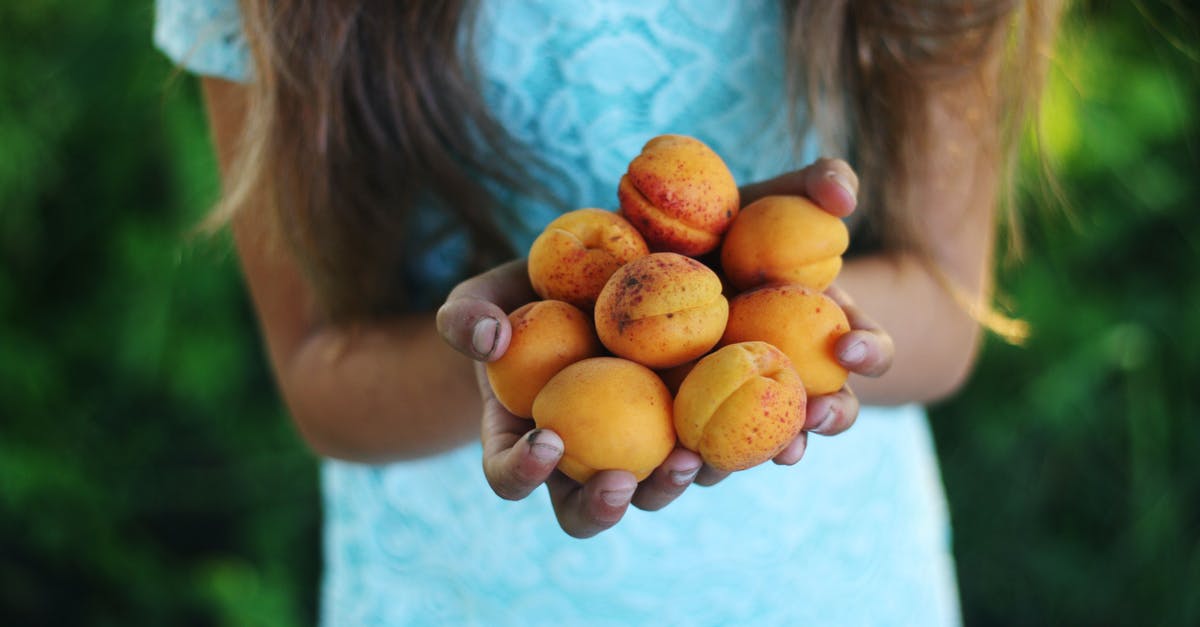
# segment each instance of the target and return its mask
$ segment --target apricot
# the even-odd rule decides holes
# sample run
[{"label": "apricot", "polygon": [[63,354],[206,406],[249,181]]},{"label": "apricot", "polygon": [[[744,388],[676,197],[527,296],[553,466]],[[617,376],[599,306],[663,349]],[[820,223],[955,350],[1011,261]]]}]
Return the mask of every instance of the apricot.
[{"label": "apricot", "polygon": [[531,418],[534,399],[548,381],[563,368],[577,361],[602,354],[603,350],[596,336],[589,317],[573,305],[560,301],[547,300],[531,302],[518,308],[508,315],[512,330],[511,338],[507,351],[498,359],[485,365],[488,380],[498,401],[513,414],[526,418]]},{"label": "apricot", "polygon": [[607,280],[616,269],[628,262],[649,253],[647,245],[640,233],[626,220],[614,212],[592,208],[585,208],[566,213],[551,221],[533,242],[528,255],[528,273],[534,291],[544,299],[561,300],[588,311],[593,307],[597,296]]},{"label": "apricot", "polygon": [[797,283],[821,292],[832,283],[842,266],[842,255],[848,247],[849,239],[847,228],[841,220],[801,196],[768,196],[749,204],[738,214],[724,238],[721,250],[721,268],[735,289],[742,290],[770,283]]},{"label": "apricot", "polygon": [[773,458],[798,436],[804,424],[807,396],[800,378],[783,352],[766,342],[752,341],[727,345],[701,359],[683,381],[674,400],[674,421],[680,444],[696,452],[712,467],[727,471],[743,470]]},{"label": "apricot", "polygon": [[803,383],[809,397],[831,393],[840,389],[848,377],[848,371],[836,360],[835,349],[836,340],[849,331],[849,323],[840,306],[827,295],[796,284],[775,284],[744,292],[731,299],[728,323],[720,345],[757,340],[770,343],[787,355]]},{"label": "apricot", "polygon": [[569,365],[551,378],[533,402],[533,417],[538,427],[552,430],[562,438],[565,450],[557,468],[581,484],[601,470],[615,469],[629,471],[641,482],[666,459],[676,444],[672,413],[672,398],[665,385],[653,371],[637,363],[614,357],[593,357]]},{"label": "apricot", "polygon": [[733,176],[722,159],[704,143],[694,138],[680,135],[664,135],[653,138],[645,144],[640,154],[632,160],[618,185],[618,197],[622,214],[641,232],[652,250],[674,252],[690,256],[697,256],[716,249],[739,208],[739,191]]},{"label": "apricot", "polygon": [[618,269],[604,286],[597,300],[594,313],[596,330],[600,340],[612,353],[655,369],[670,368],[704,355],[720,340],[728,317],[728,301],[722,293],[721,281],[714,271],[696,260],[676,253],[662,252],[639,258]]}]

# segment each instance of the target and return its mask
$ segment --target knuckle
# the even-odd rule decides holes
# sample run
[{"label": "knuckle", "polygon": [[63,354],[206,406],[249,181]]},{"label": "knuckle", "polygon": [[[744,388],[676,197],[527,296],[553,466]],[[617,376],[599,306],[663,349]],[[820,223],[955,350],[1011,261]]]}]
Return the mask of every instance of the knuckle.
[{"label": "knuckle", "polygon": [[511,483],[505,480],[489,477],[489,484],[494,493],[501,498],[507,500],[519,500],[520,495]]},{"label": "knuckle", "polygon": [[514,501],[523,499],[531,490],[529,482],[522,480],[517,474],[506,469],[492,468],[486,473],[489,485],[495,494],[505,500]]}]

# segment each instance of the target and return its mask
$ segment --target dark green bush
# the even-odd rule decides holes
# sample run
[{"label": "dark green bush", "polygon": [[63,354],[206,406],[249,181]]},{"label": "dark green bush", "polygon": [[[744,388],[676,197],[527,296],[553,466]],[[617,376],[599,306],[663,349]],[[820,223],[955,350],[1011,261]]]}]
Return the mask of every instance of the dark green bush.
[{"label": "dark green bush", "polygon": [[316,466],[294,436],[276,400],[227,240],[191,237],[192,226],[216,195],[216,180],[196,85],[190,79],[170,80],[172,67],[150,45],[151,10],[148,3],[6,2],[0,12],[0,353],[0,623],[81,625],[308,624],[314,614],[318,555]]},{"label": "dark green bush", "polygon": [[1005,270],[1002,285],[1018,312],[1032,324],[1032,338],[1021,348],[990,341],[971,383],[960,396],[934,410],[933,419],[954,521],[960,580],[969,625],[1200,625],[1200,467],[1191,456],[1200,453],[1200,398],[1195,387],[1200,368],[1200,232],[1196,106],[1200,52],[1196,18],[1158,6],[1096,3],[1077,10],[1049,92],[1044,146],[1067,196],[1065,208],[1036,186],[1023,195],[1028,255],[1020,265]]}]

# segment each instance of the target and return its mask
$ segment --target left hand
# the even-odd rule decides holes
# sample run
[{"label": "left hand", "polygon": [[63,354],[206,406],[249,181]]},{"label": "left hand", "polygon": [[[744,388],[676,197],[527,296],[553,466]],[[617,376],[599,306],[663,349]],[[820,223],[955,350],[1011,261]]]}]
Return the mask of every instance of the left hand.
[{"label": "left hand", "polygon": [[[852,373],[870,377],[880,376],[890,368],[894,354],[894,346],[891,337],[870,318],[857,307],[846,293],[832,285],[825,293],[838,303],[846,314],[851,330],[837,340],[834,351],[840,364]],[[772,460],[777,464],[790,465],[797,463],[805,452],[808,432],[824,435],[836,435],[849,429],[856,420],[859,410],[858,399],[848,384],[832,394],[810,397],[807,402],[805,426],[799,436]]]},{"label": "left hand", "polygon": [[[768,195],[804,195],[824,210],[840,218],[848,217],[856,208],[858,179],[852,168],[844,160],[821,158],[805,168],[741,188],[742,206]],[[835,350],[838,361],[851,372],[862,376],[877,377],[889,370],[894,357],[894,346],[891,336],[855,305],[849,295],[834,285],[825,292],[845,310],[851,330],[836,341]],[[804,429],[798,437],[773,459],[776,464],[790,465],[798,462],[805,452],[808,431],[824,435],[835,435],[843,432],[853,425],[859,412],[859,401],[847,384],[836,393],[808,398]],[[706,467],[695,482],[702,485],[715,483],[726,475]]]},{"label": "left hand", "polygon": [[483,405],[481,428],[484,474],[493,491],[506,500],[521,500],[545,482],[560,527],[570,535],[581,538],[593,536],[615,525],[630,505],[646,510],[658,510],[669,504],[691,484],[703,464],[696,453],[677,447],[651,475],[639,483],[631,472],[608,470],[598,473],[584,484],[577,483],[555,469],[564,449],[561,437],[549,429],[536,428],[533,421],[513,415],[496,398],[487,378],[484,363],[498,359],[507,349],[513,332],[505,312],[536,298],[529,284],[525,260],[516,260],[466,280],[455,288],[438,312],[437,321],[440,334],[449,345],[475,361],[476,378]]}]

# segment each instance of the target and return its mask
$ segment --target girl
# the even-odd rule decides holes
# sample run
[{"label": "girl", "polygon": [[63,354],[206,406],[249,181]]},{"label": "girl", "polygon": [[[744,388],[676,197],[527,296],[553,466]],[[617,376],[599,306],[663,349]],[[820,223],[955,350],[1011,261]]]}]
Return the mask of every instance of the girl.
[{"label": "girl", "polygon": [[[212,222],[230,223],[281,393],[304,439],[323,457],[326,532],[322,619],[324,624],[956,624],[958,612],[945,506],[922,405],[954,392],[968,374],[990,298],[996,201],[1018,132],[1037,94],[1043,54],[1058,13],[1052,3],[903,1],[679,2],[648,0],[583,3],[491,0],[447,2],[159,0],[156,41],[171,57],[202,76],[226,192]],[[743,204],[767,193],[804,194],[851,225],[854,248],[833,292],[848,306],[855,329],[838,344],[839,359],[857,375],[840,393],[810,400],[806,430],[835,437],[794,442],[771,464],[723,477],[680,449],[639,486],[626,472],[605,472],[581,486],[552,471],[562,453],[561,439],[501,410],[477,364],[503,355],[510,333],[504,314],[532,297],[519,255],[557,212],[585,206],[613,206],[619,174],[648,138],[666,132],[698,136],[724,158],[742,186]],[[551,503],[528,496],[545,482]]]}]

